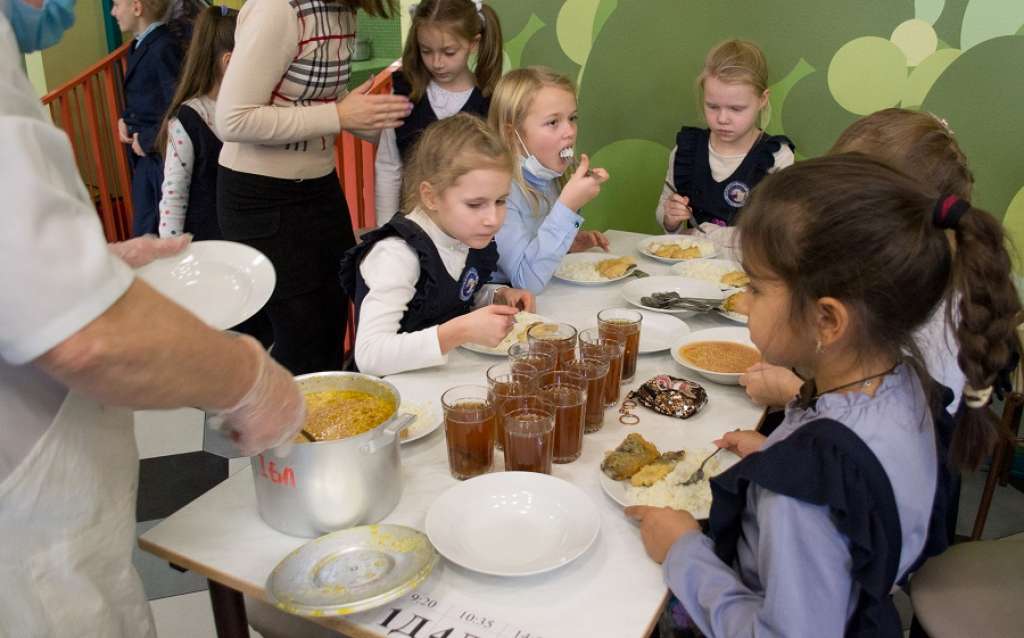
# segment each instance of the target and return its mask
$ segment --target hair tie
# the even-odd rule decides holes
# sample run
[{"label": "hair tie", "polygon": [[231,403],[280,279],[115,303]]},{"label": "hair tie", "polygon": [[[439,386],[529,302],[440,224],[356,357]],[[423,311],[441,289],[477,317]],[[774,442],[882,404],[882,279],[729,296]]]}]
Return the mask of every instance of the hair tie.
[{"label": "hair tie", "polygon": [[968,408],[977,409],[985,407],[988,403],[993,392],[993,386],[991,385],[981,389],[974,389],[969,384],[964,386],[963,395],[966,404]]},{"label": "hair tie", "polygon": [[221,5],[220,8],[220,13],[222,17],[225,17],[229,15],[230,7],[229,7],[225,5]]},{"label": "hair tie", "polygon": [[485,16],[483,12],[483,0],[472,0],[475,5],[477,13],[480,19],[482,24],[485,23]]},{"label": "hair tie", "polygon": [[942,229],[955,229],[958,225],[960,220],[970,209],[970,203],[954,195],[949,195],[938,199],[933,209],[932,222],[935,227]]}]

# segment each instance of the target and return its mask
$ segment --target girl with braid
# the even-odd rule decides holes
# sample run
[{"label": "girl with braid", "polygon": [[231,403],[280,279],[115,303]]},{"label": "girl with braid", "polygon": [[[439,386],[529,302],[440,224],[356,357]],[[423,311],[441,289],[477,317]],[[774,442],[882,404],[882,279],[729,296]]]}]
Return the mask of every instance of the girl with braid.
[{"label": "girl with braid", "polygon": [[[945,549],[950,465],[976,468],[998,434],[987,407],[998,372],[1007,364],[1021,303],[1010,277],[1011,262],[1000,221],[961,198],[929,188],[880,160],[851,152],[806,161],[766,178],[754,192],[739,225],[744,268],[751,275],[749,325],[752,339],[767,361],[798,370],[806,380],[799,397],[787,405],[784,420],[757,450],[711,481],[713,499],[707,536],[688,512],[648,507],[627,508],[627,514],[641,521],[641,535],[650,557],[664,564],[665,578],[695,627],[706,636],[901,636],[900,621],[890,594],[924,559]],[[948,298],[959,298],[957,330],[965,410],[954,433],[939,391],[921,365],[913,335]],[[945,232],[955,236],[955,250]]]}]

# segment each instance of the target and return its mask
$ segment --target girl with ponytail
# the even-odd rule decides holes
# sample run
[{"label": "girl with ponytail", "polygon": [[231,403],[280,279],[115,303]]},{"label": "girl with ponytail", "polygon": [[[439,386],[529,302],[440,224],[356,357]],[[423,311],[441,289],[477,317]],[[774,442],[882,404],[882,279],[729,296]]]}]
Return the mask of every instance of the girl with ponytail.
[{"label": "girl with ponytail", "polygon": [[[410,149],[430,124],[460,112],[471,113],[487,119],[491,95],[502,73],[503,41],[500,22],[494,10],[479,0],[424,0],[412,8],[412,20],[402,57],[402,68],[393,74],[394,93],[408,97],[414,105],[413,111],[400,127],[383,131],[379,140],[375,164],[375,198],[377,222],[381,227],[397,212],[404,210],[401,198],[404,165],[409,161]],[[471,55],[476,56],[475,67],[471,68]]]},{"label": "girl with ponytail", "polygon": [[[900,622],[889,593],[924,561],[948,545],[949,465],[976,467],[998,433],[987,407],[998,372],[1007,364],[1021,307],[1000,221],[960,197],[928,188],[890,165],[857,153],[844,153],[802,162],[767,178],[756,189],[740,221],[743,266],[751,276],[749,318],[750,335],[767,362],[797,370],[807,382],[786,410],[784,420],[757,449],[711,481],[713,500],[707,537],[689,513],[660,508],[630,507],[626,513],[641,521],[641,534],[650,556],[665,564],[666,579],[694,624],[707,636],[753,635],[760,632],[791,636],[900,636]],[[947,299],[959,299],[957,331],[965,410],[948,449],[953,422],[919,361],[914,335]]]}]

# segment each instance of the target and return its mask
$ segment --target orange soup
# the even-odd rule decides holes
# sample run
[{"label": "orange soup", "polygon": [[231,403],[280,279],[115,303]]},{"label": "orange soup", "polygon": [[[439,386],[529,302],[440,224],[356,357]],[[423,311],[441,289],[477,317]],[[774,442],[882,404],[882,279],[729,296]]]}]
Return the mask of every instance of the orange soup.
[{"label": "orange soup", "polygon": [[761,360],[759,351],[750,346],[728,341],[702,341],[688,344],[679,348],[679,356],[699,368],[713,372],[724,373],[743,373],[751,366]]}]

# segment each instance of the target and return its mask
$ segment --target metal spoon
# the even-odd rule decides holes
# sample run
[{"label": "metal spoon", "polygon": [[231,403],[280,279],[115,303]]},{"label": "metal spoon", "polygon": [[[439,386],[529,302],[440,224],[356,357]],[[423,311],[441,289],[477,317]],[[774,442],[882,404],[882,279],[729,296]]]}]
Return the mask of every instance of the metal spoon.
[{"label": "metal spoon", "polygon": [[[687,225],[692,225],[694,229],[703,234],[707,234],[692,218],[688,218],[684,224],[684,228]],[[672,193],[677,195],[679,194],[674,185],[669,180],[665,180],[665,185]]]},{"label": "metal spoon", "polygon": [[[690,477],[681,483],[677,483],[677,485],[686,486],[694,484],[704,479],[704,473],[703,469],[706,463],[725,448],[719,448],[704,459],[696,471],[692,473]],[[740,431],[738,427],[734,432]]]}]

